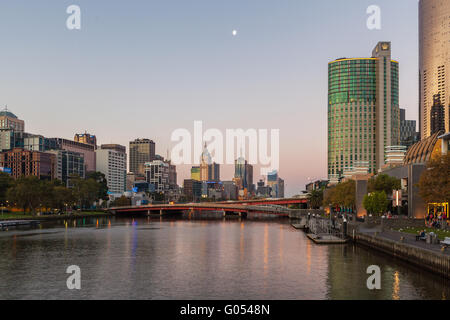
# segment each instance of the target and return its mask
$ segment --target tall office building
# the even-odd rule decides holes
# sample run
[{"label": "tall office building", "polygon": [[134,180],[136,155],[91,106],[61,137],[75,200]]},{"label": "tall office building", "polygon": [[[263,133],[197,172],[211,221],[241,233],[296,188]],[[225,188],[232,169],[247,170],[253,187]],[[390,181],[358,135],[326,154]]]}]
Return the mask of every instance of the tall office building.
[{"label": "tall office building", "polygon": [[435,133],[440,132],[444,133],[445,131],[445,111],[444,106],[441,101],[441,97],[440,94],[437,94],[433,96],[433,104],[431,108],[430,115],[430,132],[432,136]]},{"label": "tall office building", "polygon": [[18,119],[18,117],[5,107],[5,109],[0,112],[0,151],[4,151],[11,150],[18,147],[23,147],[23,143],[25,124],[23,120]]},{"label": "tall office building", "polygon": [[328,68],[329,77],[328,108],[328,179],[335,181],[342,177],[344,172],[353,167],[356,161],[368,161],[369,173],[374,173],[385,164],[385,147],[399,145],[400,140],[399,81],[399,65],[397,61],[391,60],[391,42],[379,42],[373,51],[371,58],[343,58],[330,62]]},{"label": "tall office building", "polygon": [[145,174],[147,182],[155,186],[155,192],[162,193],[166,192],[170,189],[169,178],[169,163],[159,160],[153,160],[155,161],[145,163]]},{"label": "tall office building", "polygon": [[129,149],[129,171],[134,173],[137,175],[145,176],[145,163],[155,161],[155,144],[152,140],[146,139],[137,139],[130,142]]},{"label": "tall office building", "polygon": [[191,169],[191,180],[197,181],[201,181],[200,174],[200,167],[198,166],[193,166]]},{"label": "tall office building", "polygon": [[416,127],[417,125],[415,120],[406,120],[406,118],[405,109],[400,109],[400,144],[408,148],[420,140],[420,136],[418,132],[416,131]]},{"label": "tall office building", "polygon": [[433,105],[433,96],[440,93],[441,102],[444,107],[445,131],[450,131],[450,117],[449,112],[450,96],[450,1],[446,0],[420,0],[419,5],[419,80],[420,84],[419,89],[419,97],[420,101],[419,110],[419,129],[422,139],[426,138],[432,135],[431,128],[431,109]]},{"label": "tall office building", "polygon": [[220,165],[214,162],[213,164],[212,159],[212,158],[207,148],[206,142],[200,159],[200,168],[199,166],[200,174],[200,181],[207,182],[219,182],[220,180]]},{"label": "tall office building", "polygon": [[71,187],[70,180],[71,178],[77,176],[85,179],[85,170],[84,155],[81,153],[63,150],[51,150],[46,152],[55,156],[55,178],[63,182],[66,187]]},{"label": "tall office building", "polygon": [[18,117],[5,107],[0,113],[0,129],[11,129],[18,132],[24,132],[25,128],[25,124],[23,120],[18,119]]},{"label": "tall office building", "polygon": [[49,145],[51,149],[63,150],[80,153],[84,155],[84,163],[86,168],[85,171],[87,173],[96,171],[96,155],[95,151],[96,147],[95,145],[78,142],[61,138],[48,138],[45,143]]},{"label": "tall office building", "polygon": [[102,145],[101,149],[96,150],[96,162],[97,170],[105,175],[107,181],[108,191],[113,194],[121,194],[126,191],[127,171],[127,156],[125,150],[127,149],[123,146],[119,145]]},{"label": "tall office building", "polygon": [[253,189],[253,166],[247,162],[248,161],[243,158],[245,157],[239,157],[235,162],[235,173],[234,177],[236,181],[240,181],[240,183],[239,187],[242,189],[247,189],[247,191],[251,192],[255,191]]}]

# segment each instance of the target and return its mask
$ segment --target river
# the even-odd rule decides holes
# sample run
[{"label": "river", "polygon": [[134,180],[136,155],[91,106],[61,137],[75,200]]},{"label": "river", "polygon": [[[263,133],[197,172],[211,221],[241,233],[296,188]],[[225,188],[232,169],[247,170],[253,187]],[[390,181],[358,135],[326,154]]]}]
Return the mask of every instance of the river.
[{"label": "river", "polygon": [[[0,299],[241,299],[263,300],[286,299],[448,299],[450,295],[450,283],[441,278],[374,251],[350,244],[346,245],[322,246],[313,244],[302,231],[294,229],[287,220],[241,219],[236,218],[200,220],[184,219],[169,220],[145,218],[113,218],[95,218],[45,223],[35,229],[16,229],[0,232]],[[367,267],[375,264],[381,268],[381,290],[368,290],[366,283],[368,276]],[[81,290],[68,290],[66,283],[68,276],[66,269],[72,265],[80,266],[81,274]]]}]

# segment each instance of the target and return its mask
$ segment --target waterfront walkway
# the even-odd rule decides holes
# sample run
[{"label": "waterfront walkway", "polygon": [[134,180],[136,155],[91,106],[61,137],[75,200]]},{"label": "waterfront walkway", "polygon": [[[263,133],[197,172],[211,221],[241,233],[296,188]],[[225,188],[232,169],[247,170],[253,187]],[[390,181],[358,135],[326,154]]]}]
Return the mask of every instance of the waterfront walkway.
[{"label": "waterfront walkway", "polygon": [[393,241],[400,242],[402,237],[404,237],[404,241],[402,243],[412,246],[436,252],[437,253],[441,253],[446,255],[450,255],[450,247],[443,251],[441,249],[443,245],[441,244],[429,244],[424,241],[416,241],[416,235],[412,234],[399,232],[400,231],[388,230],[381,231],[377,228],[372,229],[360,229],[359,232],[365,234],[373,236],[377,233],[376,237],[382,238]]}]

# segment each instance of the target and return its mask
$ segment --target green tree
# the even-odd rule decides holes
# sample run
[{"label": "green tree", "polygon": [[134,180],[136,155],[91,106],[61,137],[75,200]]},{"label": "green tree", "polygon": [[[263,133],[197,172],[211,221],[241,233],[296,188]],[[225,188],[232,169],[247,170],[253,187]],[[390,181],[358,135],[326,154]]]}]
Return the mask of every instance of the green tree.
[{"label": "green tree", "polygon": [[18,179],[14,182],[12,186],[7,192],[7,200],[11,203],[15,203],[25,211],[30,210],[33,215],[36,213],[36,209],[41,205],[42,197],[42,187],[41,182],[38,177],[34,176],[23,176]]},{"label": "green tree", "polygon": [[363,201],[363,205],[367,212],[371,214],[380,214],[385,213],[387,209],[389,204],[389,201],[386,194],[384,190],[382,191],[377,191],[369,194],[364,197]]},{"label": "green tree", "polygon": [[13,186],[14,182],[13,178],[8,174],[3,172],[0,172],[0,200],[1,204],[5,204],[7,199],[6,198],[8,189],[12,186]]},{"label": "green tree", "polygon": [[108,189],[106,176],[103,173],[99,172],[92,172],[88,174],[87,173],[86,180],[92,179],[98,183],[98,185],[97,198],[94,200],[99,200],[99,199],[107,201],[109,198],[108,193],[107,195]]},{"label": "green tree", "polygon": [[323,202],[324,198],[323,189],[319,189],[321,190],[312,190],[310,193],[308,198],[309,202],[310,208],[315,209],[319,209],[321,206]]},{"label": "green tree", "polygon": [[330,204],[333,206],[340,206],[350,208],[354,208],[356,203],[355,192],[356,194],[356,182],[353,180],[349,180],[341,183],[331,188],[326,190],[324,198],[323,204],[327,206]]},{"label": "green tree", "polygon": [[446,155],[442,155],[434,156],[427,164],[427,168],[421,175],[418,185],[420,195],[426,203],[437,203],[450,202],[450,152]]},{"label": "green tree", "polygon": [[370,193],[374,192],[383,191],[387,194],[392,194],[393,190],[397,190],[401,189],[401,183],[400,179],[386,175],[387,174],[379,174],[376,176],[371,178],[368,182],[368,192]]}]

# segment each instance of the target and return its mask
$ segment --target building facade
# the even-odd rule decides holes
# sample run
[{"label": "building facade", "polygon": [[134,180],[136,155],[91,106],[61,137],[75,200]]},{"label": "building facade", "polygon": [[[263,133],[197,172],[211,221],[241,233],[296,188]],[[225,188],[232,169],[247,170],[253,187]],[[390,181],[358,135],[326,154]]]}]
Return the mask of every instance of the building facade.
[{"label": "building facade", "polygon": [[96,136],[86,132],[83,134],[75,134],[74,139],[75,142],[77,142],[92,145],[96,147],[97,145],[97,140]]},{"label": "building facade", "polygon": [[108,191],[113,194],[121,194],[126,191],[127,181],[127,155],[124,151],[126,150],[124,146],[116,145],[103,145],[100,149],[96,150],[96,170],[104,174],[107,180]]},{"label": "building facade", "polygon": [[77,176],[83,178],[86,176],[84,159],[84,155],[81,153],[63,150],[51,150],[46,152],[55,156],[55,178],[63,182],[66,187],[71,187],[70,181],[71,177]]},{"label": "building facade", "polygon": [[355,161],[367,161],[369,165],[369,172],[374,173],[385,164],[385,146],[400,145],[399,77],[399,63],[391,59],[391,42],[379,42],[373,51],[371,58],[343,58],[330,62],[328,68],[329,81],[328,96],[328,178],[333,181],[338,180],[346,170],[353,167]]},{"label": "building facade", "polygon": [[420,140],[420,135],[417,131],[416,126],[417,128],[417,124],[415,120],[406,120],[406,114],[405,109],[400,109],[400,144],[405,147],[408,148]]},{"label": "building facade", "polygon": [[145,163],[145,174],[147,182],[155,186],[155,192],[164,193],[170,189],[169,180],[169,164],[163,161],[159,160],[154,161]]},{"label": "building facade", "polygon": [[444,133],[445,131],[445,111],[444,106],[441,101],[441,97],[440,94],[437,94],[433,96],[433,104],[430,111],[430,131],[431,135],[436,134],[434,133],[440,132]]},{"label": "building facade", "polygon": [[14,148],[13,150],[7,151],[0,154],[0,167],[11,169],[11,175],[15,180],[23,176],[36,176],[42,179],[50,180],[55,178],[55,155],[36,151],[31,151],[20,148]]},{"label": "building facade", "polygon": [[55,149],[68,151],[80,153],[84,155],[84,160],[86,168],[86,174],[90,172],[96,172],[96,155],[95,151],[96,147],[93,145],[74,141],[61,138],[49,138],[48,141]]},{"label": "building facade", "polygon": [[432,135],[431,125],[430,121],[434,95],[440,94],[442,106],[444,106],[445,132],[450,131],[450,117],[449,112],[450,96],[450,25],[449,21],[450,13],[450,1],[446,0],[419,0],[419,81],[420,85],[419,92],[419,129],[422,139],[426,138]]},{"label": "building facade", "polygon": [[155,160],[155,144],[152,140],[146,139],[137,139],[130,142],[129,149],[129,171],[134,173],[138,175],[145,176],[145,172],[146,170],[145,165],[147,162],[151,162]]}]

